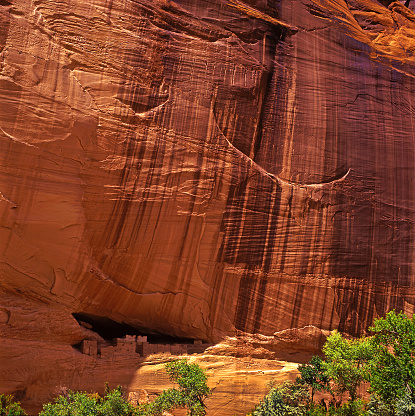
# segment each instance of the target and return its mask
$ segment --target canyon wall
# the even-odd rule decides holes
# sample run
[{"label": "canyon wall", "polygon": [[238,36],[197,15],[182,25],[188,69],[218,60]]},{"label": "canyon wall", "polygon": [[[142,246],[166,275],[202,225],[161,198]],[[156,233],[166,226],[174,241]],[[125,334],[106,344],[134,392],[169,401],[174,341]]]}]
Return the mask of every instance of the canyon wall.
[{"label": "canyon wall", "polygon": [[[2,390],[23,392],[30,381],[49,380],[60,356],[70,361],[77,352],[70,348],[84,339],[102,339],[92,325],[101,318],[128,325],[141,331],[215,342],[236,334],[259,334],[270,336],[279,331],[309,326],[324,331],[336,328],[354,335],[363,332],[374,318],[394,308],[414,313],[415,143],[415,14],[401,3],[364,0],[88,0],[0,0],[0,317]],[[30,361],[17,371],[11,367],[34,349],[38,352],[52,350],[49,370]],[[79,363],[78,375],[58,376],[74,389],[84,367]],[[79,325],[73,314],[91,319],[90,325]]]}]

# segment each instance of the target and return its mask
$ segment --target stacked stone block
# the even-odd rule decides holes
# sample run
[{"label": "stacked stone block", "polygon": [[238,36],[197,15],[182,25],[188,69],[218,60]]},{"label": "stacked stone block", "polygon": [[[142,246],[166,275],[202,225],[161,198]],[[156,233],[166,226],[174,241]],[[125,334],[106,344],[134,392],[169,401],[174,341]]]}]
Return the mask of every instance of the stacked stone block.
[{"label": "stacked stone block", "polygon": [[211,345],[204,343],[200,340],[194,340],[193,344],[181,344],[177,343],[173,344],[157,344],[149,343],[146,336],[134,336],[128,335],[123,338],[117,338],[113,340],[114,345],[103,347],[98,351],[97,341],[91,340],[84,340],[81,345],[81,349],[82,353],[93,356],[97,356],[99,351],[101,357],[109,359],[115,356],[130,356],[145,357],[154,354],[158,354],[162,353],[174,355],[182,355],[198,353],[202,353],[205,349]]}]

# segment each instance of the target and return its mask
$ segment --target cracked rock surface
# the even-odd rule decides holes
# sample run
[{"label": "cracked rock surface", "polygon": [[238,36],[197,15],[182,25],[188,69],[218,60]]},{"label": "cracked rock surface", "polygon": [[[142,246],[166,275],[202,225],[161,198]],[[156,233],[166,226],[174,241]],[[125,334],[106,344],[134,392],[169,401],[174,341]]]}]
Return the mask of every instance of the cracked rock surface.
[{"label": "cracked rock surface", "polygon": [[[394,309],[414,313],[415,155],[415,16],[412,3],[353,0],[0,0],[0,334],[4,340],[0,347],[0,386],[6,393],[19,391],[21,401],[40,401],[52,382],[78,389],[84,370],[97,375],[104,367],[79,357],[76,375],[70,363],[78,353],[70,346],[99,335],[77,324],[72,312],[111,319],[142,331],[216,342],[238,333],[267,335],[309,326],[323,332],[336,328],[353,335],[363,332],[374,318]],[[29,357],[42,346],[50,358],[38,365]],[[113,372],[127,387],[133,376],[130,368]],[[88,376],[91,383],[104,381],[101,376]]]}]

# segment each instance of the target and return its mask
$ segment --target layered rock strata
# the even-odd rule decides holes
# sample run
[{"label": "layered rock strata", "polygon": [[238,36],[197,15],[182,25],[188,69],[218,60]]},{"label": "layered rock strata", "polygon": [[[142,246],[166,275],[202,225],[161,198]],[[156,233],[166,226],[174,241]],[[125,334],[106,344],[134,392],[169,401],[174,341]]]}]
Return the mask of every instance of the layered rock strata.
[{"label": "layered rock strata", "polygon": [[364,331],[374,318],[393,308],[414,313],[414,130],[415,14],[402,3],[365,0],[177,0],[0,0],[0,331],[2,338],[2,390],[24,390],[28,383],[25,373],[16,374],[11,357],[43,347],[60,350],[54,355],[73,359],[72,346],[86,339],[100,339],[94,331],[79,325],[72,314],[83,314],[130,325],[143,333],[159,333],[214,342],[237,333],[270,335],[290,329],[312,327],[325,331],[336,328],[354,335]]}]

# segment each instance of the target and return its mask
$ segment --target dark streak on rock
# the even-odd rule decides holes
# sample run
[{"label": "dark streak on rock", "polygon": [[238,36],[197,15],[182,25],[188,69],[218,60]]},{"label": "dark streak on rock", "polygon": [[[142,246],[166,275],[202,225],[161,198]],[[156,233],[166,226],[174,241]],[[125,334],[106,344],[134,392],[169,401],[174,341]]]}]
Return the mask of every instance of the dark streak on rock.
[{"label": "dark streak on rock", "polygon": [[[10,15],[8,11],[8,9],[3,9],[0,7],[0,55],[6,45],[7,38],[9,30],[10,22]],[[0,6],[6,6],[6,7],[11,5],[10,1],[4,0],[0,0]],[[1,64],[0,66],[0,72],[1,70]]]}]

